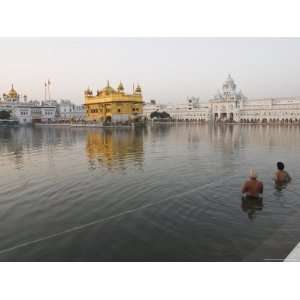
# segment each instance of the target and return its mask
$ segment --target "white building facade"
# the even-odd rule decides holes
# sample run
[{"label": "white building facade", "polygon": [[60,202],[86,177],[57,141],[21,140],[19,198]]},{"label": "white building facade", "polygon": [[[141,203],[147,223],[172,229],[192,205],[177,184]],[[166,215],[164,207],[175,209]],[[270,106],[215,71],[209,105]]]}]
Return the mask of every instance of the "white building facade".
[{"label": "white building facade", "polygon": [[194,97],[187,99],[187,104],[168,105],[166,109],[166,112],[170,114],[171,118],[177,121],[209,121],[211,116],[210,116],[208,104],[202,103],[200,103],[199,98],[194,98]]},{"label": "white building facade", "polygon": [[31,101],[27,102],[27,97],[25,96],[22,97],[14,90],[13,85],[11,89],[7,94],[3,94],[3,99],[0,99],[0,110],[4,110],[10,112],[11,119],[17,121],[21,124],[43,123],[47,122],[51,122],[55,120],[56,108],[55,106],[47,105],[43,105],[38,101]]},{"label": "white building facade", "polygon": [[287,97],[277,98],[255,99],[247,99],[241,91],[237,91],[236,85],[230,74],[222,86],[222,92],[218,91],[217,95],[206,103],[202,103],[196,98],[189,98],[186,104],[172,105],[168,105],[165,110],[174,120],[197,121],[226,122],[231,123],[237,122],[246,123],[300,123],[300,97]]},{"label": "white building facade", "polygon": [[0,110],[10,111],[11,115],[11,119],[17,121],[22,124],[43,123],[51,122],[55,121],[56,107],[49,106],[33,105],[29,103],[14,103],[0,102]]},{"label": "white building facade", "polygon": [[156,112],[156,111],[159,112],[163,111],[166,107],[166,105],[157,104],[155,100],[150,100],[150,102],[145,102],[143,106],[143,115],[146,119],[150,119],[151,113]]},{"label": "white building facade", "polygon": [[58,105],[58,115],[60,120],[64,120],[68,121],[72,120],[77,121],[84,120],[85,118],[85,110],[84,105],[78,105],[73,103],[69,100],[61,100],[59,104]]}]

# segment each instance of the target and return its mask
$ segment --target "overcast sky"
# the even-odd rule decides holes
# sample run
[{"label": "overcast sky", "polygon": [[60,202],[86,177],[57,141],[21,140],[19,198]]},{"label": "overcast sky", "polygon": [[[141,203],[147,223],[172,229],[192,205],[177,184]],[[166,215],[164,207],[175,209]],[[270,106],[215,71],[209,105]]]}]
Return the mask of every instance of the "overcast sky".
[{"label": "overcast sky", "polygon": [[44,96],[44,83],[49,77],[52,83],[50,92],[55,99],[70,99],[77,103],[83,103],[83,90],[89,86],[94,90],[105,87],[107,79],[115,88],[121,79],[127,91],[131,91],[133,83],[139,83],[142,88],[145,102],[153,98],[162,103],[182,102],[189,96],[197,96],[202,101],[206,101],[213,96],[230,73],[238,86],[248,98],[274,97],[285,96],[300,96],[300,39],[290,38],[279,39],[231,38],[10,38],[0,38],[0,93],[8,92],[12,82],[17,92],[28,95],[28,98],[42,100]]}]

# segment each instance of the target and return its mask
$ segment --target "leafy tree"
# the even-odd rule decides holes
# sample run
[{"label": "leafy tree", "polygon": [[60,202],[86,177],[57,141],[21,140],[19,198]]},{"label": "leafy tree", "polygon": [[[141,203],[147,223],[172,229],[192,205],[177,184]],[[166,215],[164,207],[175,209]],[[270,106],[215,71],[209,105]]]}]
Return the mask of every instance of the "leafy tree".
[{"label": "leafy tree", "polygon": [[155,118],[162,119],[168,119],[166,118],[170,119],[171,117],[168,113],[164,111],[162,112],[155,111],[151,113],[150,116],[151,119]]},{"label": "leafy tree", "polygon": [[161,118],[166,118],[170,119],[171,117],[167,112],[163,111],[161,114]]},{"label": "leafy tree", "polygon": [[160,118],[160,113],[157,111],[155,111],[151,113],[150,116],[151,119],[156,118]]},{"label": "leafy tree", "polygon": [[10,111],[9,111],[4,110],[0,111],[0,119],[10,119],[11,115]]}]

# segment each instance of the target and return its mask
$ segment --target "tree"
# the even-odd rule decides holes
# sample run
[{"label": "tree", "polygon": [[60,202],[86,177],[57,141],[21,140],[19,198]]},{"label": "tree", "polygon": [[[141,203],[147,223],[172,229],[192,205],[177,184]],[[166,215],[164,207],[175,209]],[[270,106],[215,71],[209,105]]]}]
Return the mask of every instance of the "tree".
[{"label": "tree", "polygon": [[164,111],[162,112],[155,111],[151,113],[150,116],[151,119],[155,118],[162,119],[170,119],[171,117],[168,113]]},{"label": "tree", "polygon": [[160,118],[160,112],[156,111],[155,111],[151,113],[150,116],[151,119],[156,118]]},{"label": "tree", "polygon": [[170,119],[171,117],[167,112],[163,111],[161,114],[161,118],[166,118]]},{"label": "tree", "polygon": [[11,112],[9,111],[3,110],[1,111],[0,112],[0,119],[10,119],[11,115]]}]

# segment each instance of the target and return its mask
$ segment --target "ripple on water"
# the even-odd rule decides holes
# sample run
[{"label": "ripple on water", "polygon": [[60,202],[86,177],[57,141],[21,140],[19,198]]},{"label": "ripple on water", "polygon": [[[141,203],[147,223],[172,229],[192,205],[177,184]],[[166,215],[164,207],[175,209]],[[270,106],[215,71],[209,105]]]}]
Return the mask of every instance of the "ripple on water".
[{"label": "ripple on water", "polygon": [[[96,130],[78,130],[51,128],[30,128],[7,132],[0,135],[0,164],[2,171],[0,175],[0,250],[9,247],[74,228],[67,234],[26,246],[26,251],[16,250],[4,256],[4,260],[50,260],[55,258],[59,260],[135,260],[139,259],[158,260],[240,260],[268,239],[300,209],[298,172],[300,165],[298,158],[299,141],[296,137],[298,131],[273,128],[245,128],[238,126],[219,128],[211,128],[207,126],[166,126],[155,128],[150,127],[137,132],[131,130],[119,132]],[[262,208],[243,207],[240,192],[241,185],[253,165],[257,167],[259,177],[266,184]],[[282,191],[275,190],[271,178],[275,162],[283,157],[293,178],[292,184]],[[99,222],[108,218],[104,223]]]}]

